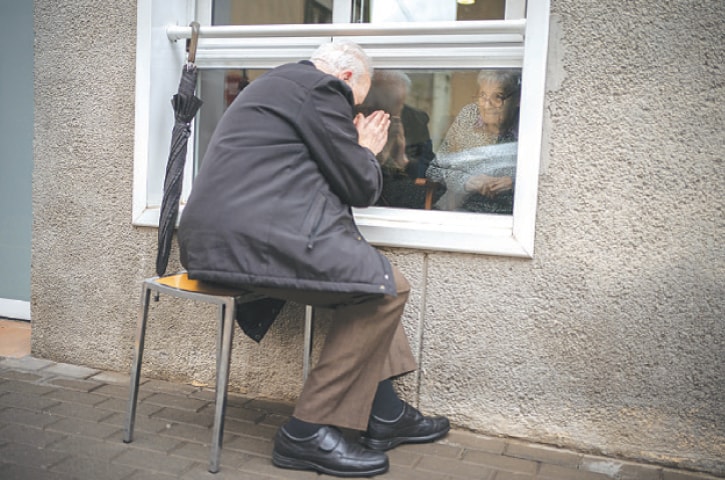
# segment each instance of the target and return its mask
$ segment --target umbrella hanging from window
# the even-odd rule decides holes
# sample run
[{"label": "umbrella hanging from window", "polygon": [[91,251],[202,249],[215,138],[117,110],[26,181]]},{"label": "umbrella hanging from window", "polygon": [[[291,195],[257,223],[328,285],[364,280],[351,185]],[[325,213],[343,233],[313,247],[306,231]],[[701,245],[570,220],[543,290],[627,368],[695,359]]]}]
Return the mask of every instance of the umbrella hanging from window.
[{"label": "umbrella hanging from window", "polygon": [[194,95],[197,79],[197,68],[194,63],[199,30],[199,22],[191,22],[192,34],[188,49],[188,60],[182,71],[178,91],[173,97],[171,102],[174,110],[175,121],[172,133],[170,150],[167,162],[164,184],[164,188],[159,220],[158,245],[156,264],[156,271],[159,276],[163,276],[167,267],[175,225],[178,216],[184,168],[187,154],[188,140],[191,132],[190,124],[201,105],[202,101]]}]

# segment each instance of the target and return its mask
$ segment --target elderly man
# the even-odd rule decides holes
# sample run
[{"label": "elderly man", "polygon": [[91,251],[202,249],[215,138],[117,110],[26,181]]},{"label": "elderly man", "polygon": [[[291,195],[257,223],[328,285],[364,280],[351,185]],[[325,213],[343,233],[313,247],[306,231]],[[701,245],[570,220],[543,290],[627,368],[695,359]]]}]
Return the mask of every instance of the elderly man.
[{"label": "elderly man", "polygon": [[[377,111],[367,116],[353,114],[354,105],[362,103],[370,87],[372,68],[366,53],[353,42],[335,42],[322,45],[308,61],[280,66],[251,83],[228,108],[214,132],[180,223],[179,236],[182,263],[192,278],[255,290],[275,299],[294,301],[333,309],[333,322],[318,361],[306,380],[290,421],[280,428],[274,441],[273,462],[278,467],[313,470],[339,476],[371,476],[388,471],[388,460],[384,451],[406,442],[429,442],[444,436],[450,428],[445,417],[427,417],[397,397],[390,379],[417,368],[400,321],[410,288],[402,274],[360,235],[350,208],[373,205],[382,190],[381,169],[375,157],[385,145],[390,121],[388,113]],[[282,305],[267,300],[250,309],[257,317],[238,319],[243,329],[259,341]],[[338,427],[364,431],[359,443],[344,438]],[[269,309],[268,319],[258,316]]]}]

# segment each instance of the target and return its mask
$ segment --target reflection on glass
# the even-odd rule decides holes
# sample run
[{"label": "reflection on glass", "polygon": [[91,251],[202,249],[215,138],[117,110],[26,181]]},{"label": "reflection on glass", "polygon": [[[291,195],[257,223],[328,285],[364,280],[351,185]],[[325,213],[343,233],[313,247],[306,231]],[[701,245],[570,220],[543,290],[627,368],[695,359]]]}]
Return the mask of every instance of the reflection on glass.
[{"label": "reflection on glass", "polygon": [[473,96],[474,102],[464,106],[454,120],[437,152],[437,157],[426,172],[427,179],[445,186],[446,192],[436,201],[435,208],[440,209],[512,214],[513,196],[518,140],[520,85],[520,70],[482,70],[477,77],[477,93]]},{"label": "reflection on glass", "polygon": [[[352,23],[412,22],[443,21],[454,21],[504,19],[506,0],[479,0],[469,5],[459,3],[455,0],[350,0]],[[336,2],[332,0],[213,0],[213,25],[303,24],[332,23],[333,13],[333,6]]]},{"label": "reflection on glass", "polygon": [[[392,118],[387,145],[377,157],[383,169],[385,182],[379,205],[392,207],[511,214],[513,207],[513,192],[517,157],[520,89],[520,70],[481,70],[474,78],[472,72],[458,71],[436,72],[375,70],[369,95],[358,111],[368,114],[376,110],[386,110]],[[441,129],[444,133],[442,142],[438,140]]]},{"label": "reflection on glass", "polygon": [[477,20],[504,19],[505,13],[505,0],[479,0],[469,4],[463,4],[453,0],[354,0],[353,7],[353,22],[367,23],[402,22],[456,21]]},{"label": "reflection on glass", "polygon": [[250,25],[273,24],[315,24],[332,22],[332,0],[213,0],[213,25]]},{"label": "reflection on glass", "polygon": [[[398,208],[512,214],[517,148],[520,93],[520,70],[488,69],[480,71],[464,70],[392,70],[376,69],[368,96],[358,110],[366,114],[382,108],[392,116],[387,145],[377,157],[384,172],[384,189],[377,205]],[[205,70],[200,75],[201,95],[205,102],[200,114],[197,159],[202,159],[214,127],[227,107],[249,82],[256,81],[266,70]]]}]

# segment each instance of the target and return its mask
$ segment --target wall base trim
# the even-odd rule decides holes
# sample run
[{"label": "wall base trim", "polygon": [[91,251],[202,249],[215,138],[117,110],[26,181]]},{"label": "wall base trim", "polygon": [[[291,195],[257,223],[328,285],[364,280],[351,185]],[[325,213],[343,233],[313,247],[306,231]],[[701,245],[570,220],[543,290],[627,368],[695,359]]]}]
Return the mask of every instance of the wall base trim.
[{"label": "wall base trim", "polygon": [[31,320],[30,311],[30,302],[17,300],[0,298],[0,317],[24,320]]}]

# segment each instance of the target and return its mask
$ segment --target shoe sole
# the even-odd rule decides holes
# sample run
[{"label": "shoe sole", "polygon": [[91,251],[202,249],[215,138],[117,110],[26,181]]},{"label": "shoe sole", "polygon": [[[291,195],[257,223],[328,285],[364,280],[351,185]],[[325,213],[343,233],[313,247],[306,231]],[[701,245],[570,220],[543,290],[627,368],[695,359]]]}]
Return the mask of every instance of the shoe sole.
[{"label": "shoe sole", "polygon": [[444,436],[449,432],[450,427],[445,429],[425,436],[411,437],[397,437],[381,440],[363,436],[360,439],[360,443],[369,448],[378,451],[387,451],[401,444],[408,443],[425,443],[432,442]]},{"label": "shoe sole", "polygon": [[312,470],[331,475],[342,477],[368,477],[378,475],[387,472],[390,466],[387,463],[383,466],[368,470],[348,471],[339,471],[310,461],[295,458],[287,457],[276,452],[273,452],[272,459],[272,463],[276,466],[280,468],[300,470]]}]

